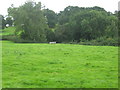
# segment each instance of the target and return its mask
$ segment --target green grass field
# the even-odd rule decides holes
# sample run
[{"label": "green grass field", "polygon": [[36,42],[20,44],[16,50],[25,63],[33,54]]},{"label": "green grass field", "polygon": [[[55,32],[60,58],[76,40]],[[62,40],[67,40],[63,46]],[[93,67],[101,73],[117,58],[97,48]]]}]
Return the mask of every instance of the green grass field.
[{"label": "green grass field", "polygon": [[25,44],[19,43],[14,43],[7,41],[2,41],[2,69],[3,69],[2,76],[3,74],[2,80],[3,80],[2,84],[3,88],[117,88],[118,86],[118,47],[108,46],[89,46],[70,44],[50,44],[30,43],[23,43]]}]

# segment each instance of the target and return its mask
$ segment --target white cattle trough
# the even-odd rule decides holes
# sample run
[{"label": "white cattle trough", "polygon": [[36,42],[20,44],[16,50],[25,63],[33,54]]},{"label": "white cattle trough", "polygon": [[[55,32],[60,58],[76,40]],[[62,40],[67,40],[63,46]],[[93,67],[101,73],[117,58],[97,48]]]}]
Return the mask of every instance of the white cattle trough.
[{"label": "white cattle trough", "polygon": [[56,42],[49,42],[49,44],[56,44]]}]

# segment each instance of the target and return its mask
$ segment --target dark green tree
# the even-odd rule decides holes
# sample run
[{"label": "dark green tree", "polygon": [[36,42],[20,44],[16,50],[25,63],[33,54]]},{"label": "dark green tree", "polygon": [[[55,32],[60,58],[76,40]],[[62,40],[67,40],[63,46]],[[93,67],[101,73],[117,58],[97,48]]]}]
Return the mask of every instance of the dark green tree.
[{"label": "dark green tree", "polygon": [[5,23],[9,25],[10,26],[14,25],[13,24],[13,20],[12,17],[8,16],[5,21]]},{"label": "dark green tree", "polygon": [[47,19],[47,23],[50,28],[54,28],[57,23],[57,14],[53,11],[48,9],[44,9],[43,11],[44,15]]},{"label": "dark green tree", "polygon": [[5,25],[5,20],[3,15],[0,15],[0,29],[4,29],[6,24]]},{"label": "dark green tree", "polygon": [[20,34],[21,38],[28,40],[30,40],[36,42],[46,42],[46,40],[45,29],[49,27],[47,27],[47,22],[45,18],[41,9],[41,3],[39,3],[41,2],[37,3],[30,1],[28,2],[27,2],[23,5],[17,8],[14,7],[10,7],[8,10],[9,15],[10,15],[14,18],[14,22],[16,27],[16,34]]}]

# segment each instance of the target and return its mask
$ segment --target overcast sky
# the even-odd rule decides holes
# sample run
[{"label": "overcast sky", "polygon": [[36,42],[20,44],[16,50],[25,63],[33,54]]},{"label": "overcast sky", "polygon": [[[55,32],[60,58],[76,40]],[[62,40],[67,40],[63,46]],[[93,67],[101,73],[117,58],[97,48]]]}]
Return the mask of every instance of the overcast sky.
[{"label": "overcast sky", "polygon": [[[64,10],[64,8],[70,5],[71,6],[87,7],[89,7],[98,6],[103,8],[107,11],[113,12],[113,14],[115,10],[118,10],[118,3],[120,0],[33,0],[37,2],[39,1],[43,4],[41,5],[45,5],[45,7],[50,9],[58,13],[60,11]],[[23,3],[27,0],[1,0],[0,5],[0,14],[5,15],[3,16],[7,15],[7,8],[11,6],[11,4],[14,4],[15,7],[17,7],[23,4],[25,4]]]}]

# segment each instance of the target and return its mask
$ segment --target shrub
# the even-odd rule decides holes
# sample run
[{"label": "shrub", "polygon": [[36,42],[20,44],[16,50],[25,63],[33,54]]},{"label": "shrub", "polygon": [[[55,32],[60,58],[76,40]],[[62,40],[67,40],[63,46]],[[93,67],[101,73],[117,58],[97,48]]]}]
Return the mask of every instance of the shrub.
[{"label": "shrub", "polygon": [[110,46],[118,46],[119,42],[118,44],[118,39],[116,38],[109,38],[105,37],[102,37],[89,41],[86,40],[85,42],[85,40],[80,42],[79,44],[86,45],[94,45],[107,46],[105,45]]}]

